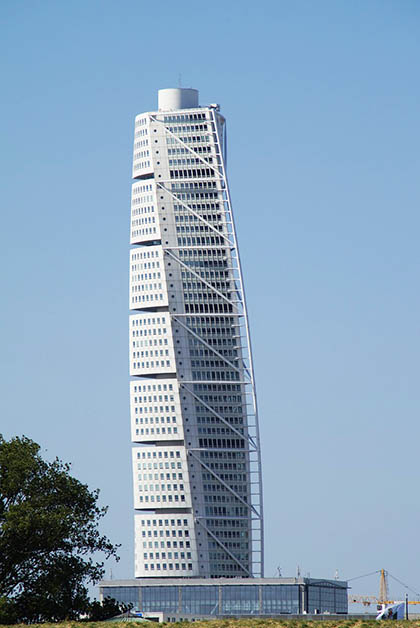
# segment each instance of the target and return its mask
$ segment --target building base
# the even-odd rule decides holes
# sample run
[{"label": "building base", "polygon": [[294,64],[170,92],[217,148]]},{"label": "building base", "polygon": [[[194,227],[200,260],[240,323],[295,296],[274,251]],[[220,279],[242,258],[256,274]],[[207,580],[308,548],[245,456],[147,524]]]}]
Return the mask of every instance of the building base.
[{"label": "building base", "polygon": [[108,597],[132,606],[133,611],[142,616],[159,621],[172,621],[206,619],[228,617],[277,617],[283,615],[288,617],[304,615],[348,615],[347,581],[307,578],[231,578],[211,579],[189,578],[149,578],[143,579],[103,581],[99,583],[100,599]]}]

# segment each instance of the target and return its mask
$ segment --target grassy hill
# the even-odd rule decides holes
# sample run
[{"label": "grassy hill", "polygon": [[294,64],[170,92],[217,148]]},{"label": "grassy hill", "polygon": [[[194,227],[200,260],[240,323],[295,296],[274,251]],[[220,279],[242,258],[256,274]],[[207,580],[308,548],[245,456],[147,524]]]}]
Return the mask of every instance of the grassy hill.
[{"label": "grassy hill", "polygon": [[[164,624],[168,628],[193,628],[236,628],[354,628],[375,628],[379,624],[374,620],[361,619],[321,620],[295,619],[291,620],[271,619],[259,618],[261,619],[227,619],[204,621],[196,621],[192,624],[188,622],[181,622]],[[31,628],[82,628],[139,628],[143,626],[143,622],[76,622],[71,621],[51,624],[32,624]],[[408,622],[404,621],[392,621],[390,628],[406,628]],[[410,620],[410,628],[420,628],[420,619]],[[150,621],[150,628],[160,625]]]}]

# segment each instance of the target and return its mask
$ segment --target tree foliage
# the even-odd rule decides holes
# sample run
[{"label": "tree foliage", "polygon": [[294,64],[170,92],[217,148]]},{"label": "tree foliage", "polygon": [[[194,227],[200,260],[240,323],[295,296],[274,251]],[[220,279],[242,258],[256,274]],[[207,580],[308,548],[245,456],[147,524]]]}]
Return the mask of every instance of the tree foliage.
[{"label": "tree foliage", "polygon": [[132,604],[127,605],[121,602],[118,602],[114,599],[110,597],[105,597],[102,602],[97,601],[96,599],[90,602],[85,621],[103,621],[128,612],[132,608]]},{"label": "tree foliage", "polygon": [[57,459],[48,463],[41,458],[39,445],[26,437],[16,437],[7,442],[0,434],[0,623],[8,616],[15,621],[43,621],[75,618],[87,610],[88,601],[86,584],[100,580],[104,573],[103,564],[94,560],[93,553],[100,552],[107,558],[112,556],[118,559],[115,546],[97,530],[99,521],[105,515],[107,508],[98,506],[98,490],[90,491],[88,487],[70,475],[70,466]]}]

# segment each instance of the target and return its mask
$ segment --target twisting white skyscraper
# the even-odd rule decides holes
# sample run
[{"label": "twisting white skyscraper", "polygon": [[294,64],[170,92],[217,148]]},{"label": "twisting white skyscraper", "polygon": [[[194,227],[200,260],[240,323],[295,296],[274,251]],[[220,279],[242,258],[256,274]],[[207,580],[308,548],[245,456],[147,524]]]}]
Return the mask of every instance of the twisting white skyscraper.
[{"label": "twisting white skyscraper", "polygon": [[131,417],[133,452],[135,525],[135,577],[246,577],[263,575],[263,518],[260,449],[254,377],[244,291],[225,165],[226,147],[225,121],[217,105],[199,107],[197,89],[177,89],[159,90],[158,111],[137,115],[135,123],[131,224],[130,277],[130,333]]}]

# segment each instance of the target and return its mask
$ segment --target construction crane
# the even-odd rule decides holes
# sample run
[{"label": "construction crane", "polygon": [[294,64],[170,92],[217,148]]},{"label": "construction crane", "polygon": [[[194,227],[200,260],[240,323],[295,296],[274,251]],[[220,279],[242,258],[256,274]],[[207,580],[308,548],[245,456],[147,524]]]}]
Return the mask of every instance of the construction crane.
[{"label": "construction crane", "polygon": [[[364,606],[369,606],[374,603],[378,606],[378,610],[384,605],[394,604],[395,601],[389,599],[388,575],[389,575],[406,588],[413,592],[419,597],[419,594],[390,574],[385,569],[381,569],[374,572],[350,579],[353,580],[366,577],[380,572],[379,592],[379,596],[365,595],[349,595],[348,598],[349,603],[358,603]],[[420,600],[409,600],[407,604],[416,605],[420,604]]]}]

